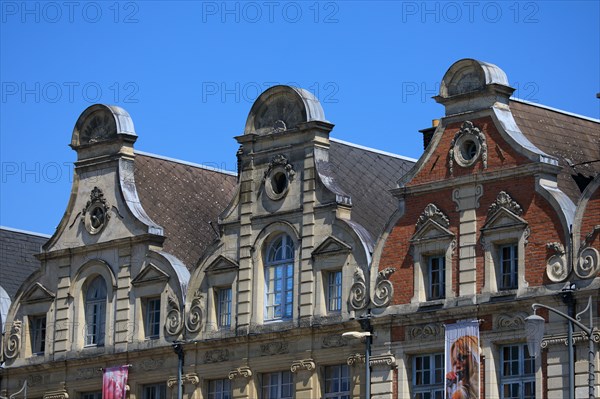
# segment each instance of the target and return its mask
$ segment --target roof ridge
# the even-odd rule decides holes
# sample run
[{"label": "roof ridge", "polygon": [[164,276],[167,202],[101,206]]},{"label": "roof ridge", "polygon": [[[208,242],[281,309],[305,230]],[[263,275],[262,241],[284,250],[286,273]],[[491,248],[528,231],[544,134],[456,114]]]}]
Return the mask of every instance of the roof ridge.
[{"label": "roof ridge", "polygon": [[52,236],[47,234],[29,231],[27,230],[18,229],[0,225],[0,230],[5,230],[17,233],[26,234],[45,238],[49,238]]},{"label": "roof ridge", "polygon": [[521,103],[552,111],[579,118],[582,119],[597,123],[600,123],[600,119],[598,119],[582,115],[567,111],[541,104],[518,98],[510,97],[510,101],[520,102]]},{"label": "roof ridge", "polygon": [[191,162],[169,157],[147,152],[138,150],[134,150],[135,154],[146,156],[171,162],[173,162],[184,165],[202,169],[225,174],[233,176],[237,176],[237,173],[223,169]]},{"label": "roof ridge", "polygon": [[336,142],[342,144],[360,149],[383,155],[416,163],[417,159],[381,150],[380,150],[365,146],[349,142],[336,138],[330,137],[330,141]]}]

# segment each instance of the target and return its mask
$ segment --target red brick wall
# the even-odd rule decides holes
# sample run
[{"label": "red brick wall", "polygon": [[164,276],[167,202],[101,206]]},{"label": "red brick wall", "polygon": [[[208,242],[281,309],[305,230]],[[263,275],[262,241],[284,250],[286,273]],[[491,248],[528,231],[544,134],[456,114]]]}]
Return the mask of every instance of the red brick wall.
[{"label": "red brick wall", "polygon": [[[454,161],[453,176],[456,177],[480,173],[486,171],[492,171],[515,166],[530,162],[529,160],[512,149],[501,137],[490,116],[471,121],[486,135],[486,141],[488,149],[488,168],[484,170],[483,165],[480,158],[473,166],[466,168],[460,167]],[[452,177],[448,169],[450,144],[456,134],[460,129],[463,122],[457,122],[448,125],[442,133],[443,136],[430,158],[430,165],[423,167],[420,171],[407,186],[448,179]]]},{"label": "red brick wall", "polygon": [[[580,239],[580,243],[583,243],[586,237],[586,235],[590,233],[596,225],[600,224],[600,189],[597,189],[588,202],[581,222]],[[596,234],[591,244],[595,248],[600,249],[600,234]]]}]

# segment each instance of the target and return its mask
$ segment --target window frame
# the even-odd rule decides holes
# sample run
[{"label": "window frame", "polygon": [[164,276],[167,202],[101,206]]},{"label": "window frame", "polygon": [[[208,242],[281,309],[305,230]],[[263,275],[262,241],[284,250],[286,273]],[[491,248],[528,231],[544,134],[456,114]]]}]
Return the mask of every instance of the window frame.
[{"label": "window frame", "polygon": [[[505,291],[518,289],[519,259],[518,242],[511,242],[497,246],[498,270],[498,281],[497,283],[498,291]],[[508,259],[505,258],[504,253],[504,249],[508,249],[510,253]],[[510,283],[505,285],[505,276],[509,276]],[[505,269],[507,263],[510,270],[507,273]]]},{"label": "window frame", "polygon": [[[231,328],[232,307],[233,291],[231,286],[228,287],[215,287],[214,290],[215,294],[216,312],[216,317],[217,325],[219,329]],[[228,292],[227,300],[224,301],[221,295],[226,292]],[[226,306],[225,313],[223,308],[224,304]],[[222,322],[225,317],[226,322]]]},{"label": "window frame", "polygon": [[79,399],[102,399],[102,392],[101,390],[99,391],[94,391],[80,392],[79,395]]},{"label": "window frame", "polygon": [[[429,353],[413,355],[411,363],[412,367],[411,372],[411,386],[412,390],[411,397],[416,399],[426,397],[434,399],[438,393],[442,399],[445,397],[445,388],[444,384],[445,376],[445,361],[443,352],[437,352],[433,353]],[[425,373],[425,372],[429,373],[429,383],[425,383],[417,384],[417,372]],[[419,369],[417,367],[417,360],[419,359],[427,360],[430,366],[427,369],[423,367]],[[432,376],[434,380],[438,370],[440,374],[440,381],[432,383],[431,384]],[[439,367],[436,367],[436,360],[439,360]],[[424,395],[428,395],[420,397],[416,395]]]},{"label": "window frame", "polygon": [[[152,383],[150,384],[144,384],[141,388],[142,392],[141,397],[143,399],[167,399],[167,387],[166,383]],[[147,397],[147,393],[149,389],[155,389],[154,393],[155,397]],[[156,394],[158,391],[158,395]]]},{"label": "window frame", "polygon": [[[325,366],[323,370],[323,393],[322,397],[325,399],[350,399],[352,394],[352,382],[350,368],[347,364],[340,364],[334,365]],[[330,384],[328,382],[336,379],[339,389],[335,391],[333,390],[329,391]],[[339,369],[338,377],[329,378],[329,371]],[[347,384],[347,390],[343,390],[344,384]],[[345,369],[345,377],[343,372]]]},{"label": "window frame", "polygon": [[[161,325],[162,303],[160,295],[153,297],[147,297],[143,299],[144,303],[144,336],[147,340],[160,338]],[[152,308],[151,305],[153,303],[158,303],[158,308]],[[153,312],[155,316],[151,317],[151,312]],[[154,327],[156,331],[152,331]]]},{"label": "window frame", "polygon": [[[499,395],[501,399],[506,399],[503,386],[508,385],[518,384],[519,388],[518,398],[525,398],[524,394],[525,384],[532,384],[532,395],[530,398],[536,398],[536,359],[531,356],[525,356],[529,354],[527,344],[523,343],[514,343],[512,344],[506,344],[499,347],[500,358],[498,371],[499,377],[498,385],[499,389]],[[515,374],[508,376],[505,375],[505,365],[507,362],[505,356],[505,349],[509,348],[514,349],[518,351],[516,360],[511,358],[511,362],[517,362],[518,369]],[[526,374],[526,362],[529,362],[529,365],[531,372]]]},{"label": "window frame", "polygon": [[[269,240],[265,253],[264,264],[264,321],[268,322],[284,320],[290,320],[294,317],[295,277],[295,252],[296,250],[293,239],[286,233],[281,233]],[[281,259],[277,259],[277,253],[282,250],[292,253],[290,258],[285,252]],[[281,281],[281,290],[277,291],[277,282]],[[279,295],[279,302],[277,299]]]},{"label": "window frame", "polygon": [[[102,276],[98,275],[91,278],[86,288],[84,298],[84,314],[85,326],[84,347],[99,347],[104,346],[105,342],[106,328],[106,318],[108,294],[108,288],[105,280]],[[96,282],[102,283],[103,292],[103,297],[90,298],[90,290],[95,288],[94,286]],[[93,327],[93,333],[90,333],[90,327]]]},{"label": "window frame", "polygon": [[[339,313],[342,311],[343,285],[343,272],[341,268],[337,270],[331,270],[327,271],[327,291],[326,298],[327,312],[332,313]],[[336,304],[333,307],[332,304]]]},{"label": "window frame", "polygon": [[[40,356],[45,354],[46,350],[47,315],[45,314],[36,314],[34,315],[29,315],[28,317],[30,340],[31,354],[34,356]],[[38,322],[42,322],[43,326],[38,324]]]},{"label": "window frame", "polygon": [[[433,255],[427,257],[427,279],[426,283],[427,297],[427,301],[442,300],[446,298],[446,257],[442,255]],[[435,284],[438,288],[439,291],[437,295],[434,295],[434,274],[433,266],[432,264],[434,260],[438,260],[438,269],[441,261],[441,270],[437,270],[438,278],[437,277],[438,283]]]},{"label": "window frame", "polygon": [[[284,370],[282,371],[269,372],[261,374],[260,399],[293,399],[295,392],[294,380],[292,372],[289,370]],[[277,393],[273,398],[270,392],[265,390],[272,387],[276,387]],[[289,386],[289,396],[283,396],[284,385]],[[283,377],[284,375],[290,379],[287,382],[283,383]],[[272,384],[272,378],[277,376],[277,382]]]},{"label": "window frame", "polygon": [[[232,381],[227,378],[222,379],[214,379],[208,380],[207,385],[207,399],[232,399],[233,397]],[[220,383],[220,386],[216,388],[212,385],[217,383]]]}]

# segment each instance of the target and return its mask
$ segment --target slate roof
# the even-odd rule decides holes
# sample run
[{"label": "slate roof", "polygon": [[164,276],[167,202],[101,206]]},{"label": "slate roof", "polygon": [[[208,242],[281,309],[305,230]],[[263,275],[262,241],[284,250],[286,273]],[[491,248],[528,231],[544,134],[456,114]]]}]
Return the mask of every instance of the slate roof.
[{"label": "slate roof", "polygon": [[138,194],[143,207],[152,220],[162,226],[166,237],[163,248],[165,252],[172,254],[182,261],[190,271],[195,268],[196,264],[205,250],[216,239],[216,233],[207,221],[212,221],[216,228],[218,216],[229,203],[236,190],[237,178],[234,173],[222,171],[203,166],[136,151],[134,175]]},{"label": "slate roof", "polygon": [[40,262],[33,256],[41,252],[41,247],[51,236],[18,230],[5,227],[0,227],[0,284],[5,290],[12,301],[14,301],[16,293],[27,277],[40,268]]},{"label": "slate roof", "polygon": [[417,160],[357,145],[333,138],[330,141],[329,160],[332,165],[336,180],[343,190],[351,196],[352,202],[352,208],[351,219],[364,227],[371,235],[374,241],[378,238],[386,223],[398,206],[398,202],[389,191],[397,186],[397,180],[412,168]]},{"label": "slate roof", "polygon": [[537,104],[511,98],[510,107],[513,115],[522,132],[533,144],[546,153],[559,159],[559,165],[563,168],[558,178],[559,188],[570,197],[573,202],[577,203],[581,193],[592,179],[600,173],[600,162],[581,163],[600,160],[600,121]]}]

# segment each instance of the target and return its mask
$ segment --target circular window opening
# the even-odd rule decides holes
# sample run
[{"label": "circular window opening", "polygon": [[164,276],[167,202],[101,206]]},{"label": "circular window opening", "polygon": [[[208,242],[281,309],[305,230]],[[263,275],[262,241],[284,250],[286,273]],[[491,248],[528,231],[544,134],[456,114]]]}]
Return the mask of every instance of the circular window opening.
[{"label": "circular window opening", "polygon": [[478,148],[475,142],[471,140],[466,140],[461,147],[461,154],[463,158],[465,161],[469,161],[475,158],[476,157]]},{"label": "circular window opening", "polygon": [[278,195],[284,193],[287,188],[288,183],[286,174],[280,171],[279,171],[272,176],[271,180],[273,192]]}]

